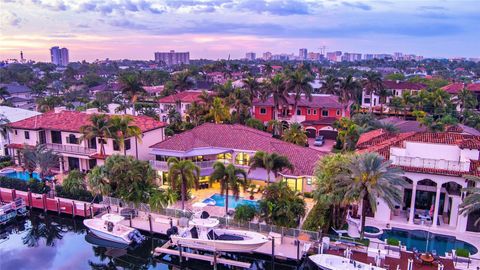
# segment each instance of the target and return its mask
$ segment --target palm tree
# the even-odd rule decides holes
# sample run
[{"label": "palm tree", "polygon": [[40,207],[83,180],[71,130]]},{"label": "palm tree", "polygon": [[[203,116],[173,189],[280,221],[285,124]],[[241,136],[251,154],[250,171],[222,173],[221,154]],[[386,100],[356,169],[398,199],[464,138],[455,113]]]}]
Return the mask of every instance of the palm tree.
[{"label": "palm tree", "polygon": [[387,100],[388,97],[392,95],[392,91],[383,87],[376,91],[376,93],[379,97],[379,103],[381,108],[380,109],[380,114],[383,115],[383,105],[386,104]]},{"label": "palm tree", "polygon": [[11,95],[6,86],[2,86],[4,87],[0,87],[0,98],[2,102],[3,103],[6,99],[6,97],[9,97]]},{"label": "palm tree", "polygon": [[294,168],[286,156],[283,156],[276,153],[269,153],[262,151],[257,151],[249,163],[250,168],[249,171],[259,168],[265,169],[267,174],[267,186],[270,182],[270,175],[273,171],[275,178],[278,177],[278,173],[284,169],[288,169],[293,172]]},{"label": "palm tree", "polygon": [[177,194],[173,189],[169,188],[165,190],[153,190],[150,194],[149,204],[152,209],[156,210],[160,210],[165,208],[173,204],[177,201]]},{"label": "palm tree", "polygon": [[339,82],[337,78],[331,75],[330,75],[326,78],[325,83],[322,84],[320,91],[325,94],[337,95],[338,93],[338,87]]},{"label": "palm tree", "polygon": [[[142,131],[138,126],[134,125],[134,121],[133,117],[127,115],[121,116],[115,115],[110,120],[110,125],[111,131],[114,136],[114,139],[123,151],[124,155],[126,155],[126,151],[125,142],[126,139],[132,137],[135,139],[135,144],[137,147],[137,141],[141,143],[142,139]],[[136,146],[136,157],[138,160],[138,150]]]},{"label": "palm tree", "polygon": [[95,166],[87,175],[89,189],[93,191],[94,194],[107,195],[111,195],[109,194],[113,191],[112,190],[109,179],[107,177],[107,173],[105,167],[106,166]]},{"label": "palm tree", "polygon": [[314,79],[309,73],[301,69],[298,69],[289,75],[286,85],[287,92],[294,92],[294,120],[296,120],[297,112],[297,105],[300,100],[304,95],[310,102],[312,99],[312,94],[313,88],[311,85]]},{"label": "palm tree", "polygon": [[39,176],[41,180],[45,180],[46,176],[52,176],[51,169],[59,165],[59,157],[52,149],[48,149],[45,144],[37,144],[34,148],[25,146],[26,147],[22,150],[23,164],[24,168],[30,173],[30,178],[34,177],[33,176],[33,172],[37,169],[39,169]]},{"label": "palm tree", "polygon": [[340,84],[338,92],[339,98],[339,102],[343,104],[344,113],[347,111],[350,101],[354,101],[358,95],[358,93],[361,89],[361,85],[356,81],[354,79],[351,75],[348,75],[347,77],[340,82]]},{"label": "palm tree", "polygon": [[463,111],[466,109],[471,109],[476,107],[478,102],[474,95],[473,96],[472,92],[465,88],[464,88],[459,92],[457,94],[456,102],[460,109],[460,114],[463,115]]},{"label": "palm tree", "polygon": [[394,96],[396,97],[392,97],[389,103],[389,109],[390,107],[393,111],[395,116],[399,115],[398,114],[398,112],[402,111],[403,107],[404,109],[402,99],[401,97]]},{"label": "palm tree", "polygon": [[[471,187],[465,188],[462,190],[467,194],[463,201],[460,205],[460,214],[462,214],[466,216],[479,210],[480,210],[480,188],[478,184],[479,182],[480,184],[480,177],[476,176],[466,175],[464,176],[467,180],[472,181],[477,183],[475,187]],[[480,218],[479,218],[475,221],[474,225],[477,226],[480,222]]]},{"label": "palm tree", "polygon": [[186,209],[185,208],[185,202],[186,198],[187,190],[193,187],[197,189],[199,184],[200,168],[191,161],[189,160],[179,160],[174,157],[170,157],[167,162],[169,169],[168,176],[168,180],[172,186],[172,188],[176,190],[178,185],[180,185],[181,198],[182,204],[182,210]]},{"label": "palm tree", "polygon": [[270,63],[266,63],[264,66],[264,72],[269,79],[273,73],[273,69]]},{"label": "palm tree", "polygon": [[384,88],[382,78],[380,74],[376,72],[367,72],[363,74],[364,79],[363,82],[363,86],[367,94],[371,95],[370,96],[370,101],[371,109],[373,112],[373,96],[379,89]]},{"label": "palm tree", "polygon": [[348,172],[338,175],[339,184],[347,187],[344,197],[346,201],[360,200],[362,204],[361,222],[360,239],[364,238],[365,223],[367,206],[376,212],[377,199],[380,198],[386,202],[391,209],[400,204],[402,198],[399,186],[404,186],[405,184],[402,171],[395,167],[391,167],[391,161],[387,161],[381,156],[376,153],[366,153],[353,157],[351,162],[347,166]]},{"label": "palm tree", "polygon": [[408,110],[411,105],[412,105],[414,97],[412,95],[410,91],[404,91],[402,92],[401,101],[401,105],[404,111],[403,113],[404,115],[404,119],[406,119]]},{"label": "palm tree", "polygon": [[280,135],[283,131],[283,124],[281,121],[275,120],[269,120],[267,124],[267,127],[272,130],[272,135],[275,137]]},{"label": "palm tree", "polygon": [[243,85],[243,89],[249,93],[250,103],[250,104],[254,104],[253,103],[254,98],[258,98],[261,86],[261,85],[257,80],[257,78],[252,76],[248,76],[248,77],[242,80]]},{"label": "palm tree", "polygon": [[187,71],[183,71],[175,74],[172,79],[173,85],[174,92],[181,91],[179,92],[190,89],[194,86],[194,82],[193,81],[190,77],[191,73]]},{"label": "palm tree", "polygon": [[223,104],[223,100],[219,97],[215,97],[213,101],[212,107],[210,109],[208,114],[207,115],[208,118],[213,119],[213,121],[217,124],[226,121],[230,120],[230,115],[229,108]]},{"label": "palm tree", "polygon": [[103,114],[93,114],[90,118],[91,124],[82,126],[80,129],[80,133],[83,135],[80,137],[80,141],[88,140],[89,141],[98,137],[100,145],[100,155],[104,155],[105,151],[105,147],[104,146],[106,138],[113,137],[111,123],[107,115]]},{"label": "palm tree", "polygon": [[289,96],[288,92],[285,86],[285,81],[284,77],[280,74],[276,74],[275,76],[270,79],[266,86],[266,91],[264,94],[264,99],[268,98],[268,96],[272,96],[273,101],[274,105],[274,120],[278,120],[278,109],[279,109],[281,105],[287,105]]},{"label": "palm tree", "polygon": [[42,112],[48,112],[54,110],[55,106],[61,106],[64,102],[62,98],[57,96],[45,96],[47,97],[40,98],[36,100],[37,107],[37,111]]},{"label": "palm tree", "polygon": [[202,119],[204,122],[204,117],[207,113],[204,106],[201,104],[195,101],[194,101],[188,109],[187,112],[189,121],[195,126],[197,126],[201,123]]},{"label": "palm tree", "polygon": [[0,136],[2,136],[2,138],[8,142],[8,136],[10,129],[10,128],[8,125],[10,122],[8,118],[5,115],[1,114],[0,115]]},{"label": "palm tree", "polygon": [[284,132],[282,135],[282,139],[287,142],[288,142],[302,146],[305,146],[307,142],[307,136],[301,125],[298,123],[292,123],[288,129],[284,130]]},{"label": "palm tree", "polygon": [[131,73],[126,73],[122,75],[121,75],[119,79],[120,85],[120,90],[123,94],[124,98],[130,100],[130,101],[132,108],[132,114],[135,115],[135,105],[139,97],[144,95],[146,92],[140,80],[139,79],[137,74]]},{"label": "palm tree", "polygon": [[341,141],[342,143],[342,152],[346,152],[349,148],[351,149],[358,138],[358,127],[352,120],[348,118],[342,117],[342,118],[338,120],[333,123],[333,127],[338,130],[337,139]]},{"label": "palm tree", "polygon": [[240,168],[236,168],[233,164],[229,164],[226,166],[221,162],[217,162],[213,164],[213,171],[210,177],[210,182],[212,183],[216,181],[220,182],[220,191],[223,196],[225,194],[226,199],[225,204],[226,215],[228,213],[228,209],[229,191],[231,190],[234,197],[238,201],[240,194],[240,188],[243,188],[244,192],[248,185],[247,176],[247,172]]}]

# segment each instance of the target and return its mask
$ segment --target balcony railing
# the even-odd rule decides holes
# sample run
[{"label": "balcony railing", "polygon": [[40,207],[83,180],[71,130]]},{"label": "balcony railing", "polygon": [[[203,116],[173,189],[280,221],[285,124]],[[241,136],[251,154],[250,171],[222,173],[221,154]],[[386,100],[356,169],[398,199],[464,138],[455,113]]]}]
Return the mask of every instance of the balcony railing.
[{"label": "balcony railing", "polygon": [[45,143],[46,147],[60,153],[80,154],[81,155],[90,155],[96,153],[96,150],[81,146],[75,145],[67,145],[51,143]]},{"label": "balcony railing", "polygon": [[[207,169],[212,168],[213,164],[217,162],[221,162],[225,164],[229,164],[231,162],[227,160],[210,160],[208,161],[204,161],[194,162],[195,166],[196,165],[202,169]],[[158,170],[165,171],[169,170],[167,162],[165,161],[150,160],[150,162],[151,166]]]},{"label": "balcony railing", "polygon": [[452,171],[457,172],[465,172],[469,171],[470,166],[470,162],[458,161],[453,161],[438,159],[431,159],[414,157],[392,156],[391,155],[391,159],[394,165],[412,167],[418,168],[435,169]]}]

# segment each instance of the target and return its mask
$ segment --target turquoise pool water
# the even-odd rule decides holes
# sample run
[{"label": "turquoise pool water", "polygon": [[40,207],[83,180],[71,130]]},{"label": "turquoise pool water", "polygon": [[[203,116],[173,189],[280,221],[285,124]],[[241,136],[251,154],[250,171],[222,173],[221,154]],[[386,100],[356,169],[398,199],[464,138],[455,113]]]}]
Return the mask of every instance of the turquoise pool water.
[{"label": "turquoise pool water", "polygon": [[478,252],[476,247],[466,242],[458,240],[455,237],[451,236],[436,234],[421,230],[406,230],[397,228],[393,228],[390,230],[384,230],[384,233],[380,237],[381,240],[384,240],[388,238],[394,238],[401,241],[402,245],[406,245],[407,250],[412,250],[415,246],[419,251],[423,252],[435,250],[439,256],[444,256],[446,252],[451,252],[452,249],[463,248],[469,250],[470,254],[474,254]]},{"label": "turquoise pool water", "polygon": [[[15,171],[17,172],[10,172],[3,175],[10,178],[14,178],[19,179],[25,181],[31,180],[30,179],[30,174],[27,172]],[[40,180],[40,177],[38,173],[34,172],[33,174],[33,178]]]},{"label": "turquoise pool water", "polygon": [[[238,206],[243,204],[247,204],[252,205],[256,207],[258,206],[258,202],[254,200],[248,200],[241,197],[237,200],[236,200],[234,196],[230,195],[229,194],[228,207],[231,208],[235,208]],[[203,202],[208,204],[210,202],[215,202],[215,206],[225,207],[225,196],[220,194],[215,194],[210,197],[204,200]]]}]

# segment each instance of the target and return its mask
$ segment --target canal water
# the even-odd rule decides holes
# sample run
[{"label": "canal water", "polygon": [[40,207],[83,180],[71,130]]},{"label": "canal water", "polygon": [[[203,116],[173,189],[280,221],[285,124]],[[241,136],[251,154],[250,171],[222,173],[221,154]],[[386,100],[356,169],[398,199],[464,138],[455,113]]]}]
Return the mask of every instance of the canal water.
[{"label": "canal water", "polygon": [[[0,270],[21,270],[25,269],[44,270],[74,270],[91,269],[95,270],[126,269],[214,269],[209,263],[195,260],[190,260],[181,264],[176,256],[153,257],[152,252],[155,247],[163,245],[167,241],[165,237],[155,235],[151,236],[147,233],[142,232],[148,239],[140,246],[127,248],[103,241],[89,234],[81,219],[77,219],[34,211],[27,216],[16,220],[6,225],[0,226]],[[298,266],[293,262],[276,262],[272,264],[270,257],[266,256],[235,254],[227,254],[228,258],[252,263],[251,269],[266,269],[285,270],[302,269],[302,266]],[[232,267],[218,265],[218,269],[239,269]]]}]

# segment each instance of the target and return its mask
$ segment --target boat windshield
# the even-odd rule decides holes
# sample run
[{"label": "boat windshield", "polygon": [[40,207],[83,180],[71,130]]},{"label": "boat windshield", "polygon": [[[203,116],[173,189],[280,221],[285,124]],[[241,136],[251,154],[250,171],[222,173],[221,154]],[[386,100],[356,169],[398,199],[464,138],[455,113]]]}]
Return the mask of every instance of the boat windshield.
[{"label": "boat windshield", "polygon": [[114,223],[117,223],[123,220],[125,218],[119,215],[111,214],[106,214],[102,216],[102,220]]}]

